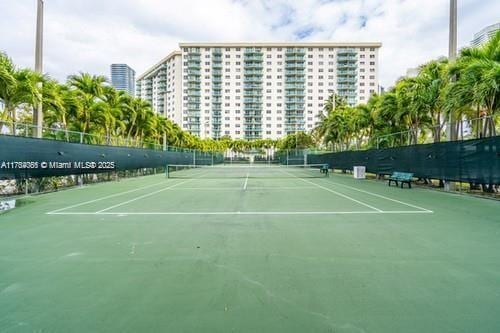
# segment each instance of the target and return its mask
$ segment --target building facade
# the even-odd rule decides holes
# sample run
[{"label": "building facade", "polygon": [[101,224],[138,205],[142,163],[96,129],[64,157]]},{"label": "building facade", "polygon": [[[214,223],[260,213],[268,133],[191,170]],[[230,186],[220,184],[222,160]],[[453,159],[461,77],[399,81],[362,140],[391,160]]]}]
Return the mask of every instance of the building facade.
[{"label": "building facade", "polygon": [[182,69],[181,52],[177,51],[171,53],[138,77],[136,84],[136,96],[148,101],[152,106],[154,111],[182,126]]},{"label": "building facade", "polygon": [[111,64],[111,83],[114,88],[119,91],[124,91],[128,93],[132,96],[136,95],[135,94],[135,71],[130,67],[126,64]]},{"label": "building facade", "polygon": [[155,111],[178,123],[183,129],[203,138],[208,137],[217,138],[228,136],[234,139],[276,139],[298,131],[310,131],[315,127],[329,95],[334,92],[345,97],[349,104],[366,103],[371,95],[378,92],[378,53],[381,43],[180,43],[180,52],[174,52],[142,75],[137,82],[137,95],[151,102]]},{"label": "building facade", "polygon": [[471,42],[471,46],[476,47],[480,46],[488,41],[496,32],[500,30],[500,23],[496,23],[496,24],[491,25],[484,28],[480,31],[478,33],[474,34],[474,38]]}]

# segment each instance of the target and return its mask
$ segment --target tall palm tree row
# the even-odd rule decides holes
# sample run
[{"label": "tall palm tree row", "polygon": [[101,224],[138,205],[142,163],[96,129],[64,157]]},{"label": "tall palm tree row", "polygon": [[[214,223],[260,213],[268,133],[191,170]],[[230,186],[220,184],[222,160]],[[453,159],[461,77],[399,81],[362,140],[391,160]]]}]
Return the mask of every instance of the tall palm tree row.
[{"label": "tall palm tree row", "polygon": [[[500,31],[483,46],[462,49],[456,61],[450,63],[447,59],[434,60],[420,66],[418,75],[414,77],[406,77],[399,79],[393,87],[380,95],[373,95],[366,104],[351,107],[338,95],[332,94],[325,103],[324,112],[314,133],[327,146],[335,150],[342,150],[420,143],[430,139],[434,142],[440,142],[445,131],[451,128],[452,139],[457,139],[459,131],[463,131],[463,124],[469,120],[468,130],[474,130],[475,137],[496,136],[500,123]],[[449,118],[456,120],[450,125]]]}]

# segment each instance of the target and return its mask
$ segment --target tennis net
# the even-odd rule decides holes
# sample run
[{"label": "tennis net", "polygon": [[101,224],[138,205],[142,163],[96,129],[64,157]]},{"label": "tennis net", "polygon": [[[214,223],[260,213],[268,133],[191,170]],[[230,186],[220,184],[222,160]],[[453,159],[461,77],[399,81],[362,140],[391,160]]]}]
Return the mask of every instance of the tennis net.
[{"label": "tennis net", "polygon": [[316,178],[329,176],[327,172],[328,166],[321,164],[298,165],[288,166],[264,165],[255,165],[251,164],[245,165],[215,165],[211,166],[197,165],[178,165],[172,164],[166,166],[166,176],[169,178],[211,178],[215,179],[222,178],[307,178]]}]

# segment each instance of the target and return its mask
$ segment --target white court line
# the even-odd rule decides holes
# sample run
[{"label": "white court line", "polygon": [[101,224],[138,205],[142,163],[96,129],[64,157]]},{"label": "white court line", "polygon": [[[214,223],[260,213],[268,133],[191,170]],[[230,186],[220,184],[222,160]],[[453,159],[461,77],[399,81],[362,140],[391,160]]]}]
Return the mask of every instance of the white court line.
[{"label": "white court line", "polygon": [[248,180],[249,176],[249,172],[248,174],[247,172],[245,181],[244,185],[243,190],[246,190],[247,188]]},{"label": "white court line", "polygon": [[50,215],[118,215],[122,216],[133,215],[336,215],[359,214],[427,214],[433,212],[427,211],[375,211],[370,211],[266,211],[238,211],[234,212],[230,211],[212,212],[65,212],[53,213]]},{"label": "white court line", "polygon": [[[270,187],[272,186],[262,187],[255,186],[250,187],[249,188],[248,185],[246,190],[290,190],[315,189],[318,187],[310,186],[304,186],[284,187]],[[225,190],[240,191],[242,187],[179,187],[181,188],[177,188],[173,189],[176,191],[183,190],[203,190],[212,191]]]},{"label": "white court line", "polygon": [[140,196],[126,201],[106,208],[96,212],[97,213],[102,213],[109,210],[113,209],[138,200],[145,198],[164,191],[171,189],[177,186],[194,180],[198,178],[193,178],[191,179],[177,183],[171,186],[149,193]]},{"label": "white court line", "polygon": [[47,213],[50,214],[60,212],[60,211],[69,209],[92,203],[114,197],[119,196],[126,194],[131,193],[152,187],[155,186],[163,184],[160,182],[161,183],[157,183],[141,187],[131,190],[123,192],[117,193],[103,197],[83,202],[69,206],[62,208],[54,210]]},{"label": "white court line", "polygon": [[380,212],[382,212],[382,210],[353,198],[341,193],[320,185],[304,179],[296,176],[292,174],[285,171],[284,172],[297,178],[305,182],[316,186],[324,190],[335,194],[357,203],[374,210]]},{"label": "white court line", "polygon": [[348,185],[346,185],[332,181],[329,182],[334,184],[342,186],[353,190],[371,195],[377,197],[405,205],[414,208],[429,212],[434,212],[430,210],[425,208],[424,208],[411,204],[398,200],[394,199],[381,195],[367,191],[359,189],[356,188]]}]

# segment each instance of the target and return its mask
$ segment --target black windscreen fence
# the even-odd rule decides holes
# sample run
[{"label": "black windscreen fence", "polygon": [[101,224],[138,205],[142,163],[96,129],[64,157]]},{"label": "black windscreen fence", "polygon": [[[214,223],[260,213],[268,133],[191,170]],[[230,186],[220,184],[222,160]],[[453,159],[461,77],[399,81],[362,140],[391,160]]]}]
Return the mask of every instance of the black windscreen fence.
[{"label": "black windscreen fence", "polygon": [[368,172],[381,175],[386,175],[396,171],[414,173],[415,177],[467,182],[479,184],[500,184],[500,136],[481,139],[438,143],[408,146],[402,147],[361,151],[351,151],[313,155],[308,155],[307,159],[308,163],[328,163],[333,169],[352,170],[354,166],[365,166]]},{"label": "black windscreen fence", "polygon": [[46,176],[60,176],[76,174],[94,173],[163,167],[167,164],[192,164],[205,165],[215,163],[220,163],[224,160],[222,155],[195,151],[176,152],[137,148],[105,146],[71,143],[60,141],[9,136],[0,136],[0,179],[48,177]]}]

